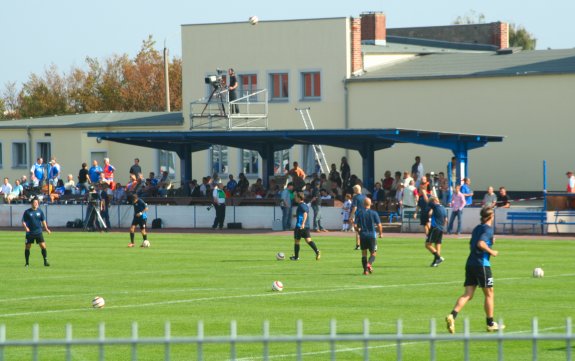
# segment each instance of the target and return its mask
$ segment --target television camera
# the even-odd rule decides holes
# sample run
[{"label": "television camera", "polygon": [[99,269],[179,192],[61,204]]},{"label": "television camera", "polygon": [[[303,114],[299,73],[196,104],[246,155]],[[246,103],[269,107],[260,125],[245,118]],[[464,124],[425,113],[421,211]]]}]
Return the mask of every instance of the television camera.
[{"label": "television camera", "polygon": [[204,79],[205,83],[206,84],[210,85],[216,90],[226,89],[226,84],[224,80],[223,76],[226,72],[224,70],[217,68],[216,70],[216,74],[214,75],[209,75]]}]

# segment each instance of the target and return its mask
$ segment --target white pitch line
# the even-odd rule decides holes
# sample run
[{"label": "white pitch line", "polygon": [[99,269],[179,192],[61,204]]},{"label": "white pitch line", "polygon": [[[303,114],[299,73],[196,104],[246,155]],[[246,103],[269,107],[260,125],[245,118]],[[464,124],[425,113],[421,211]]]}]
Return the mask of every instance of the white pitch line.
[{"label": "white pitch line", "polygon": [[[188,299],[164,301],[124,305],[112,306],[105,307],[109,309],[144,307],[159,306],[207,301],[215,301],[231,299],[269,297],[271,296],[284,297],[295,295],[334,292],[338,292],[352,290],[377,289],[390,288],[419,287],[443,285],[454,284],[460,284],[462,281],[447,281],[445,282],[433,282],[410,284],[378,285],[344,287],[328,289],[318,289],[302,291],[296,291],[277,293],[271,291],[264,293],[239,295],[208,297]],[[8,317],[25,316],[50,313],[58,313],[80,311],[84,311],[90,308],[76,308],[74,309],[50,310],[0,314],[0,317]],[[509,278],[496,279],[500,282],[503,281],[518,281],[526,277],[515,277]],[[575,275],[575,274],[566,274],[562,275],[557,275],[554,277],[570,277]]]}]

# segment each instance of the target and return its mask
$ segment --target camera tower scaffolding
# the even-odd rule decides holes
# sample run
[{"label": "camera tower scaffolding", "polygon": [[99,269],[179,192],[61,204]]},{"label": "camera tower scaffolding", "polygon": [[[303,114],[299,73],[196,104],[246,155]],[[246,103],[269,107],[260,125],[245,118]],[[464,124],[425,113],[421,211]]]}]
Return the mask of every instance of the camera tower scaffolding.
[{"label": "camera tower scaffolding", "polygon": [[[329,166],[325,154],[321,145],[312,144],[312,148],[314,153],[315,159],[319,166],[321,173],[329,172]],[[305,108],[295,108],[300,114],[306,130],[314,130],[315,128],[314,124],[311,117],[310,110],[310,106]]]}]

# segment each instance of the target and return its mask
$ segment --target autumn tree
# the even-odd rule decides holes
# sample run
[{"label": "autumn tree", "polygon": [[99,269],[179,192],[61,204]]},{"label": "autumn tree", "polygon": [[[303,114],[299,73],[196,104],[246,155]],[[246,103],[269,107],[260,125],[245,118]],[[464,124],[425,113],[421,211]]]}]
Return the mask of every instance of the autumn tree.
[{"label": "autumn tree", "polygon": [[25,118],[28,117],[40,117],[54,115],[64,114],[68,113],[67,94],[66,92],[65,79],[59,74],[56,65],[51,65],[45,72],[43,78],[33,73],[30,77],[28,81],[24,83],[18,99],[20,116]]},{"label": "autumn tree", "polygon": [[534,50],[536,46],[536,38],[534,38],[532,34],[527,31],[523,26],[517,26],[514,24],[509,24],[509,47],[518,47],[524,50]]}]

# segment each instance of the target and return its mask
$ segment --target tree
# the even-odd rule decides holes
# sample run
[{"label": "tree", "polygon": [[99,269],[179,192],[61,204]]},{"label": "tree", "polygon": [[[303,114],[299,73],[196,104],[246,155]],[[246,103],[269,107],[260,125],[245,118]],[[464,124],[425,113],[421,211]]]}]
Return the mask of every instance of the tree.
[{"label": "tree", "polygon": [[468,13],[462,16],[458,16],[454,21],[453,24],[456,25],[481,24],[485,23],[485,15],[481,13],[478,13],[474,10],[469,10]]},{"label": "tree", "polygon": [[27,82],[23,84],[23,88],[19,95],[19,108],[20,116],[25,117],[38,117],[54,115],[59,115],[68,113],[68,109],[65,79],[59,74],[56,66],[52,64],[46,71],[43,78],[33,73]]},{"label": "tree", "polygon": [[509,47],[519,47],[525,50],[534,50],[536,46],[536,38],[534,38],[532,34],[527,31],[523,26],[517,26],[514,24],[509,24]]},{"label": "tree", "polygon": [[5,88],[1,96],[0,101],[0,119],[15,119],[19,118],[18,95],[18,90],[15,82],[10,82],[5,84]]}]

